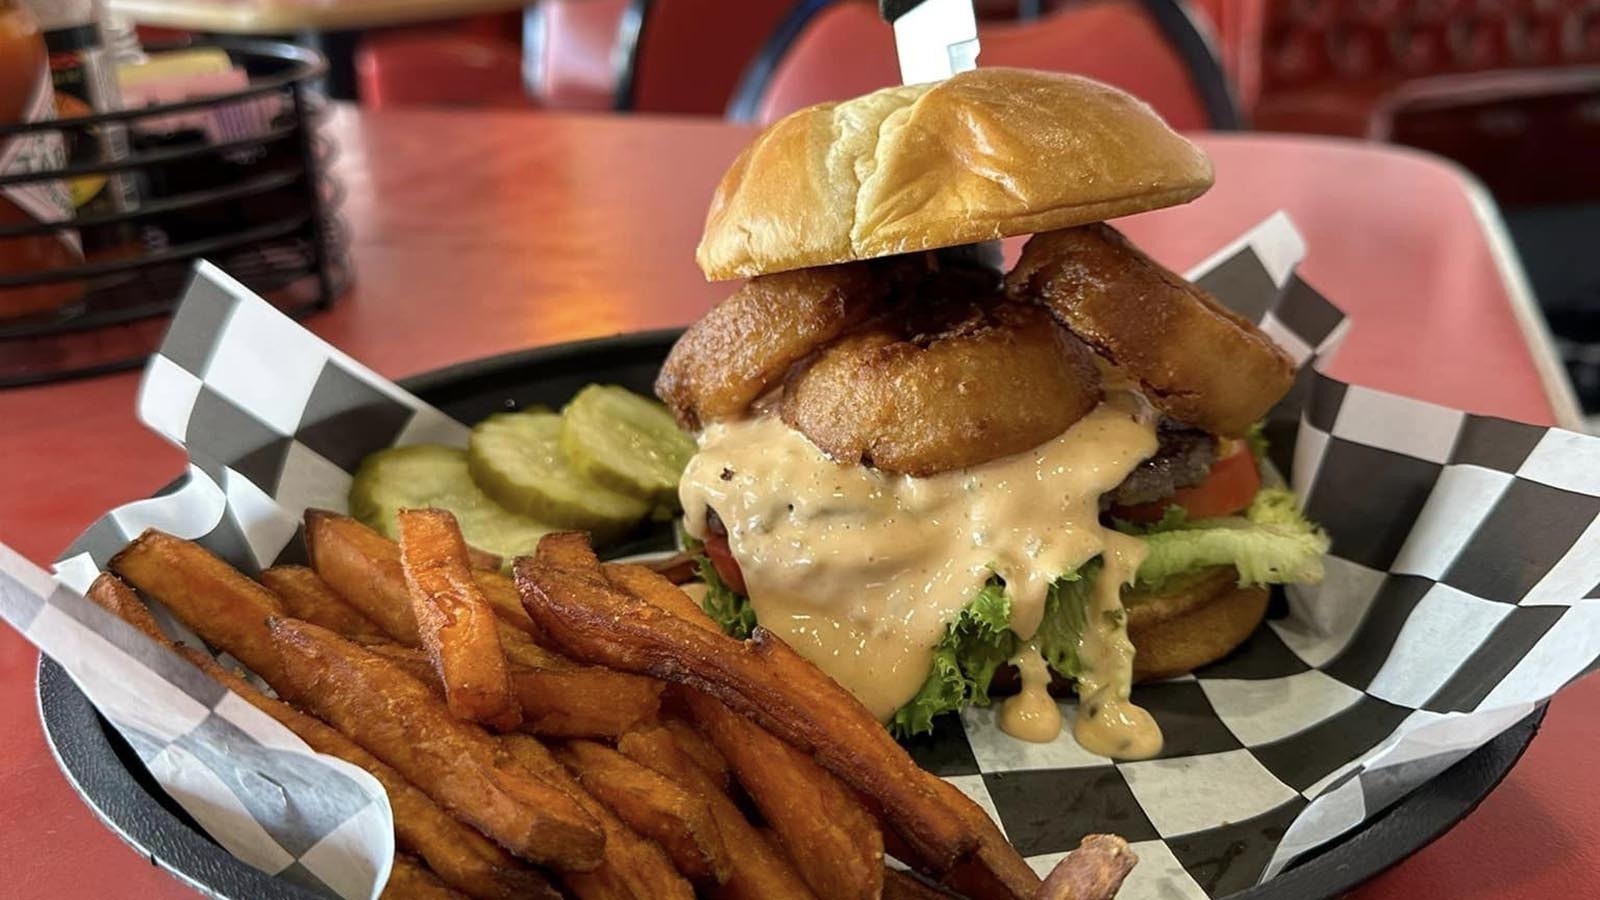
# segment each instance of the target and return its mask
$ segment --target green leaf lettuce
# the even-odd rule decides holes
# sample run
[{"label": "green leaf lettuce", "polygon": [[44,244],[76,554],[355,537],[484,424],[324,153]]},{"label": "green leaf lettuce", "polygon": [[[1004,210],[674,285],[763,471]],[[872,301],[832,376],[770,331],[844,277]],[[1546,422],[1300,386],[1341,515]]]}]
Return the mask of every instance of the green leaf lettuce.
[{"label": "green leaf lettuce", "polygon": [[[956,712],[970,705],[987,706],[990,683],[999,667],[1017,654],[1021,642],[1010,629],[1011,602],[1000,579],[994,577],[949,624],[934,652],[932,670],[920,691],[896,712],[888,727],[898,738],[931,731],[934,718],[946,712]],[[1077,648],[1085,620],[1085,605],[1098,563],[1091,563],[1081,572],[1068,573],[1051,585],[1042,622],[1035,636],[1045,660],[1056,672],[1071,678],[1079,671]]]},{"label": "green leaf lettuce", "polygon": [[[757,623],[756,614],[747,597],[736,592],[724,582],[707,556],[701,554],[696,557],[696,565],[699,576],[707,587],[701,603],[702,608],[726,634],[742,640],[748,639]],[[693,551],[699,551],[700,547],[694,546]]]},{"label": "green leaf lettuce", "polygon": [[1123,529],[1144,534],[1148,554],[1138,573],[1139,584],[1158,585],[1170,577],[1210,566],[1233,565],[1239,572],[1239,585],[1318,582],[1323,577],[1323,556],[1329,548],[1328,536],[1303,516],[1292,493],[1282,489],[1263,489],[1243,515],[1201,520],[1186,520],[1175,506],[1162,520],[1142,530],[1123,525]]}]

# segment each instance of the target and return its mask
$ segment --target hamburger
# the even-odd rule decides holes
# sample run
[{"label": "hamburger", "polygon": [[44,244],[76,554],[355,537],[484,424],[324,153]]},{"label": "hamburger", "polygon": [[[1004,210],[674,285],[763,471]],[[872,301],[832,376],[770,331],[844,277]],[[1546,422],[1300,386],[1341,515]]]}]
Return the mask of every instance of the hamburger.
[{"label": "hamburger", "polygon": [[[681,337],[661,370],[655,391],[699,442],[680,483],[684,532],[699,557],[707,610],[738,636],[760,624],[819,665],[901,736],[929,730],[935,718],[1015,689],[997,713],[1002,728],[1027,740],[1053,740],[1063,722],[1048,690],[1077,689],[1075,735],[1088,750],[1124,759],[1158,752],[1160,728],[1129,694],[1135,680],[1176,676],[1225,656],[1263,621],[1270,584],[1318,580],[1327,541],[1261,463],[1258,423],[1293,383],[1293,361],[1257,328],[1134,247],[1105,221],[1190,201],[1213,183],[1206,156],[1133,96],[1079,76],[994,68],[802,109],[767,128],[740,154],[715,191],[696,258],[709,280],[748,279]],[[1032,234],[1009,272],[987,262],[983,242]]]}]

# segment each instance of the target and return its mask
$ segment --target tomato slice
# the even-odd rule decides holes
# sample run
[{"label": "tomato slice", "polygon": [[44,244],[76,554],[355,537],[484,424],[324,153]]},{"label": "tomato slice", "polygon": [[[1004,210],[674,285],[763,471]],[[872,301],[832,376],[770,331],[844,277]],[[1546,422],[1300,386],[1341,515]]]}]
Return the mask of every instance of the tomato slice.
[{"label": "tomato slice", "polygon": [[741,595],[747,595],[747,588],[740,568],[733,555],[726,535],[713,532],[707,535],[703,545],[707,556],[721,579],[729,588]]},{"label": "tomato slice", "polygon": [[1243,441],[1235,441],[1228,452],[1214,464],[1206,479],[1194,487],[1178,489],[1169,499],[1133,506],[1113,507],[1110,514],[1115,518],[1137,523],[1158,522],[1171,505],[1182,506],[1190,519],[1212,518],[1236,514],[1247,508],[1261,488],[1260,474],[1254,456]]}]

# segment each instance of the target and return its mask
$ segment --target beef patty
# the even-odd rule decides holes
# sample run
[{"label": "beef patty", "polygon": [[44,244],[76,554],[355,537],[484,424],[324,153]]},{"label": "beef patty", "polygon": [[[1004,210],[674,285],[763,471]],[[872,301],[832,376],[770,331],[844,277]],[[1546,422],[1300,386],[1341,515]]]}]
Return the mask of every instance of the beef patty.
[{"label": "beef patty", "polygon": [[1158,425],[1158,448],[1156,453],[1132,471],[1124,481],[1108,495],[1113,504],[1127,506],[1153,502],[1171,496],[1177,489],[1197,485],[1207,477],[1217,456],[1217,439],[1208,433],[1168,418],[1163,418]]}]

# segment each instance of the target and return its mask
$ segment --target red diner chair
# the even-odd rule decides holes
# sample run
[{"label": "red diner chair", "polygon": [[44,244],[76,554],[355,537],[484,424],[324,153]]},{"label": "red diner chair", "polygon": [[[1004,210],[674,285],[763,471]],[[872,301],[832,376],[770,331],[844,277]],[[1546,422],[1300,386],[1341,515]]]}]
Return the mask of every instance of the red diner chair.
[{"label": "red diner chair", "polygon": [[447,29],[432,25],[376,32],[366,35],[355,57],[361,98],[367,106],[421,105],[536,106],[553,109],[610,110],[618,81],[615,57],[619,24],[630,0],[539,0],[522,16],[475,17]]},{"label": "red diner chair", "polygon": [[[1176,0],[1099,0],[1052,11],[1033,21],[980,22],[980,64],[1071,71],[1113,84],[1146,99],[1174,128],[1226,130],[1240,127],[1243,119],[1207,33]],[[864,93],[899,81],[892,30],[880,20],[875,4],[843,0],[807,0],[783,23],[751,65],[728,111],[733,120],[766,124],[804,106]]]},{"label": "red diner chair", "polygon": [[364,35],[354,57],[358,94],[363,105],[370,108],[424,105],[519,107],[528,105],[522,77],[522,53],[517,34],[517,17],[486,16],[469,19],[451,26],[425,25],[370,32]]},{"label": "red diner chair", "polygon": [[[1262,42],[1270,0],[1185,0],[1184,4],[1214,37],[1216,53],[1233,89],[1239,106],[1248,116],[1260,95]],[[974,0],[980,18],[1034,20],[1044,14],[1072,4],[1073,0]]]},{"label": "red diner chair", "polygon": [[[626,111],[722,115],[750,60],[793,8],[795,0],[629,0],[619,33],[618,54],[622,62],[615,93],[615,109]],[[590,0],[575,0],[579,5]]]},{"label": "red diner chair", "polygon": [[1269,0],[1194,0],[1192,9],[1206,21],[1215,33],[1215,42],[1220,62],[1227,75],[1240,108],[1248,114],[1254,125],[1254,111],[1259,100],[1262,86],[1261,57]]},{"label": "red diner chair", "polygon": [[632,0],[542,0],[526,11],[524,33],[524,76],[528,90],[543,108],[574,110],[607,110],[612,108],[618,84],[619,33]]}]

